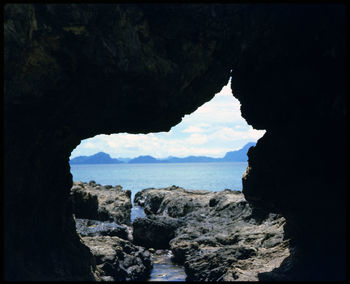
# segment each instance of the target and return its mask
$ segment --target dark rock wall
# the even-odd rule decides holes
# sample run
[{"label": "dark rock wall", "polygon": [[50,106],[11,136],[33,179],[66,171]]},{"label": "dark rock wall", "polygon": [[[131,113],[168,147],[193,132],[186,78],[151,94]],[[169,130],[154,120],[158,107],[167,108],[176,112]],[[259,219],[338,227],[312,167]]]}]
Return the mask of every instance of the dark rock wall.
[{"label": "dark rock wall", "polygon": [[68,161],[71,152],[83,139],[102,133],[146,133],[152,131],[166,131],[181,120],[182,116],[192,112],[201,104],[207,101],[226,84],[229,78],[229,62],[225,57],[229,49],[222,44],[228,36],[226,19],[239,7],[226,11],[219,6],[107,5],[6,5],[5,10],[5,227],[5,278],[10,279],[65,279],[76,280],[93,278],[89,265],[94,266],[86,248],[79,241],[76,235],[71,210],[67,202],[72,184]]},{"label": "dark rock wall", "polygon": [[[317,253],[315,271],[306,266],[307,276],[300,271],[300,278],[315,278],[320,266],[326,276],[341,275],[339,257],[345,225],[345,10],[341,5],[300,6],[220,5],[129,5],[57,4],[13,5],[7,4],[4,13],[4,162],[5,278],[15,280],[90,280],[95,278],[95,260],[77,236],[68,199],[72,181],[68,162],[71,151],[84,139],[102,133],[106,134],[122,132],[139,133],[166,131],[202,104],[212,98],[227,82],[232,71],[232,85],[234,94],[242,102],[242,115],[256,128],[268,130],[266,134],[249,154],[250,170],[244,182],[244,193],[253,206],[284,214],[290,227],[290,235],[299,246],[304,265],[310,265],[305,251],[310,247],[310,256],[322,245],[322,253]],[[331,261],[321,265],[331,253]]]},{"label": "dark rock wall", "polygon": [[242,115],[256,129],[267,129],[267,132],[248,153],[249,167],[243,180],[243,192],[246,198],[255,208],[282,214],[287,220],[286,231],[297,247],[294,267],[288,279],[324,280],[328,279],[345,279],[345,267],[346,151],[346,90],[345,69],[345,9],[341,6],[321,5],[317,7],[306,5],[285,6],[281,5],[263,14],[260,7],[253,8],[251,16],[254,21],[249,22],[248,30],[253,32],[248,36],[254,44],[247,43],[244,51],[236,62],[232,76],[232,87],[234,95],[240,100]]}]

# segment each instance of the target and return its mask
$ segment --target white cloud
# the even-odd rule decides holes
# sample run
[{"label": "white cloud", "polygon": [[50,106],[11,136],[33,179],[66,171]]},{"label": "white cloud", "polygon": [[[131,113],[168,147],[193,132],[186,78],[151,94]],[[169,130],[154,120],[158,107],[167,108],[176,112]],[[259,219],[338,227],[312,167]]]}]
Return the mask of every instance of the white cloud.
[{"label": "white cloud", "polygon": [[216,98],[218,96],[232,96],[231,85],[231,79],[230,79],[227,85],[224,86],[220,92],[216,94]]},{"label": "white cloud", "polygon": [[227,127],[224,127],[210,135],[210,139],[215,139],[226,141],[233,141],[237,140],[248,139],[257,140],[263,136],[265,132],[264,130],[256,130],[251,127],[250,126],[249,130],[244,132],[235,130]]},{"label": "white cloud", "polygon": [[208,128],[212,126],[208,123],[200,123],[196,126],[202,128]]},{"label": "white cloud", "polygon": [[247,125],[238,125],[240,124],[236,125],[232,128],[238,131],[246,131],[250,129],[252,127],[246,124]]},{"label": "white cloud", "polygon": [[189,127],[182,131],[182,132],[187,133],[193,133],[203,132],[207,131],[202,128],[198,126],[189,126]]},{"label": "white cloud", "polygon": [[221,157],[227,152],[242,148],[246,143],[258,140],[266,132],[263,130],[256,130],[247,124],[245,120],[241,117],[239,101],[233,97],[229,82],[211,101],[206,103],[200,107],[193,113],[184,117],[181,123],[171,128],[170,132],[164,132],[145,134],[132,134],[124,133],[107,135],[103,134],[82,141],[80,145],[72,152],[71,158],[81,155],[91,155],[97,152],[102,151],[107,153],[116,158],[121,157],[128,157],[132,158],[141,155],[151,155],[158,158],[173,156],[183,157],[191,155],[200,155],[216,157]]},{"label": "white cloud", "polygon": [[210,101],[204,104],[200,107],[193,113],[184,117],[182,123],[187,123],[192,122],[192,124],[209,124],[211,125],[219,123],[226,123],[230,122],[235,123],[241,123],[242,121],[246,123],[244,119],[241,117],[240,106],[240,102],[235,98],[233,96],[231,92],[227,92],[229,85],[222,89],[224,90],[219,93]]},{"label": "white cloud", "polygon": [[81,147],[85,148],[90,149],[96,148],[96,145],[89,141],[88,141],[81,146]]},{"label": "white cloud", "polygon": [[186,141],[187,142],[190,144],[195,145],[201,145],[205,144],[208,140],[207,136],[205,135],[197,134],[199,133],[193,133],[195,134],[191,134],[190,137],[187,138]]}]

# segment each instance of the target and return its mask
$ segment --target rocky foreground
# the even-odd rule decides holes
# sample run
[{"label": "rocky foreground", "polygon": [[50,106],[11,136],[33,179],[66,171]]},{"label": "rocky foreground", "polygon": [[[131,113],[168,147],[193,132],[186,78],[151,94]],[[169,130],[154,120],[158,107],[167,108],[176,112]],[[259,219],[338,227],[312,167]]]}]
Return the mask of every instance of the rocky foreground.
[{"label": "rocky foreground", "polygon": [[142,246],[135,246],[132,242],[132,227],[130,226],[131,204],[131,192],[128,190],[123,190],[120,185],[113,187],[109,185],[103,186],[92,181],[88,183],[78,182],[74,182],[71,191],[71,198],[76,224],[76,228],[84,244],[89,247],[95,258],[96,264],[96,274],[100,281],[138,281],[147,280],[152,270],[152,264],[150,252]]},{"label": "rocky foreground", "polygon": [[275,214],[269,214],[265,220],[255,220],[252,210],[241,192],[228,190],[216,192],[185,190],[179,187],[173,186],[168,188],[158,189],[146,189],[136,194],[135,203],[143,207],[148,218],[136,219],[133,224],[134,228],[133,232],[134,242],[147,247],[164,247],[169,240],[168,246],[174,254],[174,260],[184,265],[188,281],[247,281],[258,280],[258,274],[270,271],[279,266],[284,259],[289,255],[288,241],[284,240],[283,227],[285,223],[284,218]]},{"label": "rocky foreground", "polygon": [[88,183],[74,182],[71,194],[76,216],[76,228],[84,244],[88,246],[96,259],[97,273],[101,281],[135,281],[148,279],[152,269],[152,253],[166,249],[171,249],[174,261],[184,266],[188,281],[246,281],[259,280],[258,274],[270,271],[279,266],[284,259],[290,254],[288,240],[284,240],[283,227],[286,219],[273,213],[262,219],[258,219],[240,191],[225,190],[218,192],[213,192],[198,190],[187,190],[174,186],[166,188],[145,189],[135,195],[134,203],[144,208],[147,218],[137,218],[130,224],[131,201],[129,191],[122,190],[121,186],[102,186],[93,182]]},{"label": "rocky foreground", "polygon": [[118,185],[114,187],[110,185],[103,186],[91,180],[89,183],[81,182],[74,182],[71,191],[71,197],[73,209],[73,212],[77,218],[83,218],[104,221],[113,221],[119,224],[126,224],[130,223],[131,207],[132,209],[131,198],[131,190],[122,190],[122,186]]}]

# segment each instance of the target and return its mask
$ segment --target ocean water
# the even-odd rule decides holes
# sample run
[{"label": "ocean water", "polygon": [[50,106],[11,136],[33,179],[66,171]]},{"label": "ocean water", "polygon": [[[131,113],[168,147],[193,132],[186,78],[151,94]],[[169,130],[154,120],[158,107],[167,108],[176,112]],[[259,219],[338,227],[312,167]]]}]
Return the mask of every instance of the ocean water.
[{"label": "ocean water", "polygon": [[220,191],[225,189],[242,190],[242,183],[241,178],[247,166],[247,162],[227,162],[223,163],[171,163],[137,164],[71,164],[71,173],[73,176],[73,181],[80,181],[87,182],[93,180],[102,185],[120,185],[125,189],[131,190],[133,199],[135,194],[143,189],[152,187],[157,188],[166,187],[174,185],[189,189],[199,190]]}]

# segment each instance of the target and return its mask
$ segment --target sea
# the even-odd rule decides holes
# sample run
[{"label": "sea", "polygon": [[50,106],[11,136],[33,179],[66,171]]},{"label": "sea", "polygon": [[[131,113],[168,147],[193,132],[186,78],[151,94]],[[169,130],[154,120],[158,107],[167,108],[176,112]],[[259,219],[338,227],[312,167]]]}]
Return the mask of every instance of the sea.
[{"label": "sea", "polygon": [[237,190],[242,190],[242,183],[241,178],[248,164],[247,162],[220,162],[216,163],[173,163],[121,164],[70,164],[73,181],[77,181],[88,182],[92,180],[102,185],[111,185],[113,186],[120,185],[125,189],[131,190],[133,199],[136,193],[146,188],[159,188],[168,187],[173,185],[181,187],[185,189],[214,191],[221,191],[226,189]]}]

